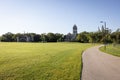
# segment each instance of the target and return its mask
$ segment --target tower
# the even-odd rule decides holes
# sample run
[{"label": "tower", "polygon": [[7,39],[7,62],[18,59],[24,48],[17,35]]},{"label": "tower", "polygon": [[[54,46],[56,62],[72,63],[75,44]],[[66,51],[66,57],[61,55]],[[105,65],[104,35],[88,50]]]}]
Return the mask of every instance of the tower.
[{"label": "tower", "polygon": [[77,26],[75,24],[73,27],[73,34],[76,35],[77,35]]}]

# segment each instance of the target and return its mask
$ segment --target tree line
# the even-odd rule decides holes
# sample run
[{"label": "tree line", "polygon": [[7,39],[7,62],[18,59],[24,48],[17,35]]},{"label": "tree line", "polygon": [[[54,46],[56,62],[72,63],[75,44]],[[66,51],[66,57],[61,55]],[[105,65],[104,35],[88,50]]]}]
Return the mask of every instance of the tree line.
[{"label": "tree line", "polygon": [[111,29],[105,28],[103,25],[100,30],[100,28],[98,28],[98,31],[94,32],[87,32],[85,31],[78,34],[76,38],[78,42],[87,43],[104,43],[105,44],[110,43],[114,43],[119,44],[120,42],[120,31],[119,27],[116,31],[112,32]]},{"label": "tree line", "polygon": [[[120,29],[117,29],[117,30],[113,32],[109,29],[102,26],[100,30],[100,28],[98,28],[98,31],[94,32],[87,32],[85,31],[77,34],[76,38],[73,42],[89,43],[120,43]],[[17,37],[19,36],[28,35],[33,36],[34,40],[33,42],[63,42],[65,41],[65,37],[66,35],[59,33],[46,33],[48,34],[44,33],[42,34],[30,33],[26,33],[22,34],[20,33],[14,34],[10,32],[9,32],[7,33],[6,33],[1,36],[0,37],[0,41],[3,42],[15,42],[17,41]]]},{"label": "tree line", "polygon": [[29,33],[25,33],[21,34],[21,33],[14,34],[10,32],[8,32],[6,33],[1,36],[0,37],[0,41],[3,42],[16,42],[17,41],[17,37],[24,36],[28,36],[28,35],[33,37],[34,39],[33,43],[34,42],[55,42],[62,41],[63,34],[57,33],[46,33],[48,34],[44,33],[43,34]]}]

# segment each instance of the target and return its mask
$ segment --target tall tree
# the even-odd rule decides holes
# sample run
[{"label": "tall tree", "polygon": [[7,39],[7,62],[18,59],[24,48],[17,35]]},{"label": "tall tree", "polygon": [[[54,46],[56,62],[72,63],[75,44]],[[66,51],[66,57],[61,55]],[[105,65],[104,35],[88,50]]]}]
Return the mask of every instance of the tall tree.
[{"label": "tall tree", "polygon": [[14,34],[10,32],[6,33],[1,36],[1,41],[8,42],[13,42],[14,40]]},{"label": "tall tree", "polygon": [[89,42],[88,34],[90,33],[86,32],[81,32],[83,33],[79,33],[76,38],[78,42],[87,43]]},{"label": "tall tree", "polygon": [[46,33],[42,33],[41,36],[41,41],[43,42],[47,42],[47,38],[48,40]]},{"label": "tall tree", "polygon": [[37,34],[35,34],[34,37],[34,42],[40,42],[41,40],[41,35]]},{"label": "tall tree", "polygon": [[48,40],[46,41],[51,42],[57,42],[57,41],[56,37],[54,33],[49,33],[47,34]]}]

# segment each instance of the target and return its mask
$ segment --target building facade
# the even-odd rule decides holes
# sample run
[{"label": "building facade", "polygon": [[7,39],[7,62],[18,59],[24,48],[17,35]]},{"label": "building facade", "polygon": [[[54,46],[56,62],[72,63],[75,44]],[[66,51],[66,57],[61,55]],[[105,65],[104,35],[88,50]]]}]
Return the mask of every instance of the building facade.
[{"label": "building facade", "polygon": [[24,35],[26,34],[22,35],[18,37],[17,38],[17,42],[33,42],[34,41],[34,37],[30,35]]},{"label": "building facade", "polygon": [[69,41],[67,42],[72,41],[76,41],[77,33],[77,26],[75,24],[73,27],[73,33],[71,33],[73,34],[69,33],[66,35],[65,36],[64,41]]}]

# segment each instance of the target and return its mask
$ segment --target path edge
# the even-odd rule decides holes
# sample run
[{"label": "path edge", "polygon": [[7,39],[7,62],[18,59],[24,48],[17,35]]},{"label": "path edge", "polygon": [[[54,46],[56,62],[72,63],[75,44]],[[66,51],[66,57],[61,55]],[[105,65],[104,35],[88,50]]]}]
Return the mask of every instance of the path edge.
[{"label": "path edge", "polygon": [[84,52],[84,49],[81,53],[81,66],[80,71],[81,69],[80,76],[80,80],[82,80],[82,76],[83,66],[83,57],[82,56]]}]

